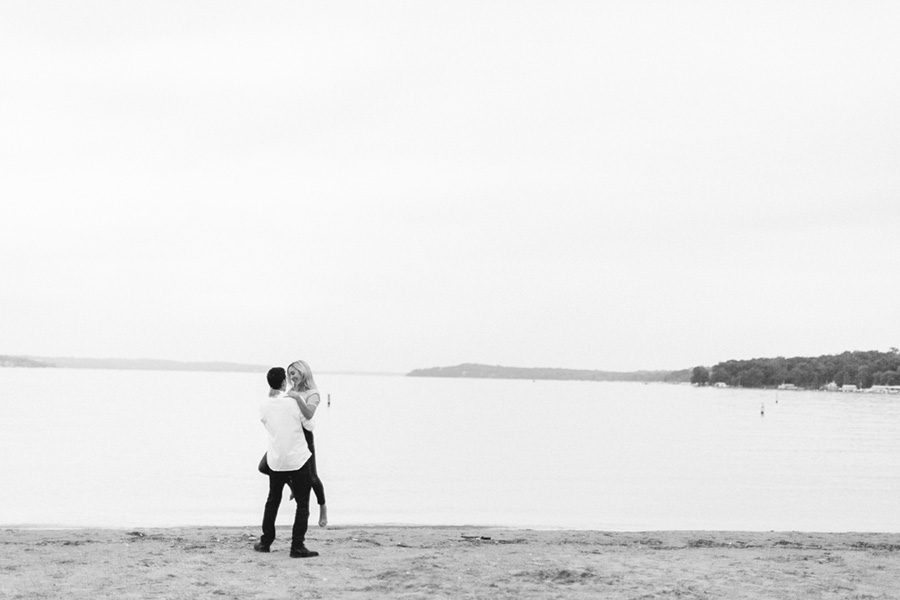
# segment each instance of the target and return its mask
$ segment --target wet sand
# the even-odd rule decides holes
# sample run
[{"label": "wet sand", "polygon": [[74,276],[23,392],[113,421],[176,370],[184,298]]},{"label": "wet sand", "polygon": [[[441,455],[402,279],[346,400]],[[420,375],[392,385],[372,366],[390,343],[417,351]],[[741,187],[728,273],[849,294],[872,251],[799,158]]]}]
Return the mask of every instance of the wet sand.
[{"label": "wet sand", "polygon": [[0,599],[184,598],[246,599],[349,598],[608,598],[621,599],[679,598],[900,599],[900,534],[757,532],[655,532],[539,531],[491,528],[358,526],[322,529],[311,526],[306,545],[322,555],[308,560],[288,557],[290,529],[280,527],[271,554],[253,552],[259,528],[188,528],[125,530],[0,530]]}]

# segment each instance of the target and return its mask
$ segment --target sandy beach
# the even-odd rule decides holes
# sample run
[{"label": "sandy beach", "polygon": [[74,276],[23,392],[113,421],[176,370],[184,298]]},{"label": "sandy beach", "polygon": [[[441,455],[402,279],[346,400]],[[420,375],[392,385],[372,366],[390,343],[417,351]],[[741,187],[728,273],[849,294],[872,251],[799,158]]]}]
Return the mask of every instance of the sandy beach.
[{"label": "sandy beach", "polygon": [[5,529],[0,534],[0,595],[1,599],[84,598],[232,598],[236,599],[425,597],[482,598],[836,598],[879,599],[900,598],[900,534],[853,533],[659,532],[538,531],[494,528],[357,526],[310,530],[307,546],[321,552],[321,557],[294,560],[288,557],[289,528],[280,528],[271,554],[255,553],[251,547],[258,534],[257,528],[192,528],[117,530],[100,529],[48,530]]}]

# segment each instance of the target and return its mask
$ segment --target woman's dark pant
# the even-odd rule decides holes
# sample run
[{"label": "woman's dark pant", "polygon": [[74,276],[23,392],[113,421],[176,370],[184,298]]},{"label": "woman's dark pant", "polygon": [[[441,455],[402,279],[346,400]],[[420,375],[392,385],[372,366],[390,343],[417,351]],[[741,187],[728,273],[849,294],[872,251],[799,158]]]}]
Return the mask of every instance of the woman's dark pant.
[{"label": "woman's dark pant", "polygon": [[[304,428],[303,431],[309,449],[311,453],[311,457],[306,464],[309,465],[309,470],[312,488],[317,500],[317,504],[322,505],[326,504],[325,497],[324,486],[318,475],[315,458],[315,453],[313,433]],[[269,468],[267,462],[267,455],[264,454],[258,466],[258,470],[263,474],[268,475],[273,472]]]},{"label": "woman's dark pant", "polygon": [[309,466],[307,462],[301,469],[294,471],[269,471],[269,492],[265,505],[260,542],[268,547],[275,540],[275,522],[282,497],[283,488],[286,483],[292,491],[297,505],[293,524],[291,548],[296,551],[303,547],[308,524],[309,510],[309,498],[311,487],[311,481],[309,475]]},{"label": "woman's dark pant", "polygon": [[325,497],[324,486],[317,473],[316,458],[313,433],[305,428],[303,430],[311,456],[308,462],[310,469],[310,474],[312,489],[316,497],[317,504],[322,505],[326,504]]}]

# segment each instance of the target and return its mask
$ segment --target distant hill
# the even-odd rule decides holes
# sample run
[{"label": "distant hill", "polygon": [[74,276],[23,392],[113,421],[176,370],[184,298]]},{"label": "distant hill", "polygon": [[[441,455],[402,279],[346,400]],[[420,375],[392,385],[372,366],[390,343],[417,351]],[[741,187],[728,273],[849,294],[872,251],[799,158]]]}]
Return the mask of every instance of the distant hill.
[{"label": "distant hill", "polygon": [[0,366],[13,367],[50,367],[84,369],[146,370],[181,371],[245,372],[266,372],[270,366],[254,365],[217,361],[203,362],[191,362],[155,359],[82,358],[68,357],[5,356],[0,356]]},{"label": "distant hill", "polygon": [[[71,357],[47,357],[0,355],[0,367],[39,367],[81,369],[143,370],[212,372],[242,372],[265,373],[274,365],[258,365],[218,361],[193,362],[156,359],[85,358]],[[315,374],[350,375],[384,375],[397,376],[403,374],[396,372],[384,372],[341,370],[317,370]]]},{"label": "distant hill", "polygon": [[0,355],[0,367],[16,367],[39,368],[44,368],[51,367],[54,366],[28,357],[16,356]]},{"label": "distant hill", "polygon": [[645,371],[621,372],[551,368],[534,368],[510,367],[472,363],[466,363],[454,366],[425,368],[411,371],[406,376],[419,377],[456,377],[479,378],[518,379],[610,381],[653,382],[666,382],[677,383],[690,381],[691,371],[687,369],[676,371]]}]

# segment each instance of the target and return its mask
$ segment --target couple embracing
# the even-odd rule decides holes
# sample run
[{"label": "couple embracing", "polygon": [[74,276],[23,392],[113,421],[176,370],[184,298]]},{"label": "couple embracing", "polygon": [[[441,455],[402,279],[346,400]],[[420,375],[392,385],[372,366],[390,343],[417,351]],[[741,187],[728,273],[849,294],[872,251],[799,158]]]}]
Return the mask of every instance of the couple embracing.
[{"label": "couple embracing", "polygon": [[301,558],[317,556],[318,552],[308,550],[304,544],[308,524],[310,491],[314,490],[320,509],[319,526],[328,525],[324,489],[316,468],[312,420],[320,400],[309,365],[301,360],[290,364],[286,370],[280,367],[271,368],[266,375],[270,390],[268,396],[260,405],[260,418],[268,434],[268,448],[259,465],[259,471],[269,476],[269,491],[264,511],[261,540],[253,546],[256,551],[268,553],[275,538],[275,522],[285,484],[288,485],[297,504],[292,533],[290,557]]}]

